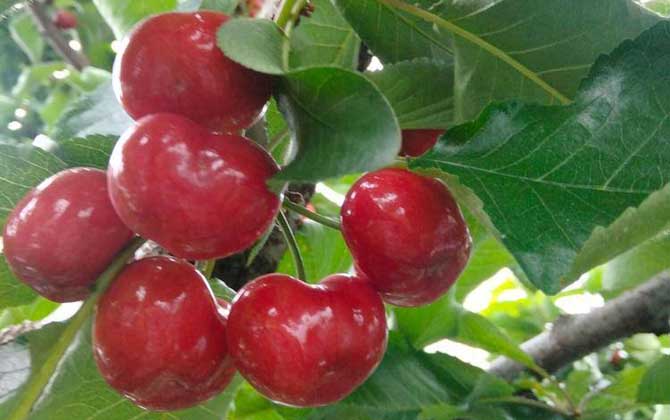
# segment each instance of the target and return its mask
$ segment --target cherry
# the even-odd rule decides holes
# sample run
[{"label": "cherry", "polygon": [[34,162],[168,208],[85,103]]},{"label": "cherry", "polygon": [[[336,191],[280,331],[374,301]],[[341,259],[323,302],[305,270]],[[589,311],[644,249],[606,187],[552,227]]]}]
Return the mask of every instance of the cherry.
[{"label": "cherry", "polygon": [[401,169],[383,169],[365,175],[356,182],[346,196],[341,213],[343,236],[352,253],[358,271],[362,272],[380,293],[386,302],[400,306],[420,306],[434,301],[447,291],[463,270],[469,257],[471,241],[468,230],[458,206],[445,186],[439,181]]},{"label": "cherry", "polygon": [[400,154],[401,156],[416,157],[423,155],[435,145],[438,139],[444,132],[444,130],[422,129],[408,130],[402,130],[402,144]]},{"label": "cherry", "polygon": [[262,9],[264,4],[264,0],[246,0],[247,9],[249,16],[253,17],[257,16]]},{"label": "cherry", "polygon": [[223,391],[230,382],[235,372],[233,359],[229,356],[226,340],[226,318],[218,309],[214,298],[203,276],[189,263],[169,257],[152,257],[132,263],[124,269],[99,302],[93,329],[93,352],[99,371],[110,386],[140,406],[152,410],[176,410],[196,405]]},{"label": "cherry", "polygon": [[84,299],[89,293],[94,281],[106,268],[115,256],[134,235],[119,219],[109,200],[105,172],[95,169],[77,168],[62,171],[45,180],[25,196],[10,213],[3,232],[4,253],[10,267],[17,277],[44,297],[57,302],[70,302]]},{"label": "cherry", "polygon": [[214,134],[186,118],[172,114],[155,114],[142,119],[125,133],[116,145],[110,159],[108,174],[110,197],[119,216],[131,229],[147,239],[152,239],[176,256],[192,259],[207,259],[228,256],[250,247],[270,226],[280,207],[280,198],[268,188],[266,183],[279,169],[269,154],[250,140],[236,135]]},{"label": "cherry", "polygon": [[231,354],[235,357],[238,370],[261,394],[279,403],[300,407],[325,405],[341,400],[367,379],[381,361],[386,347],[387,336],[384,306],[379,296],[364,280],[340,274],[329,276],[318,285],[308,285],[286,275],[270,274],[261,277],[243,287],[233,302],[228,325],[228,341]]},{"label": "cherry", "polygon": [[56,27],[60,29],[72,29],[77,27],[78,21],[77,16],[73,13],[65,9],[61,9],[56,12],[53,19],[53,22]]},{"label": "cherry", "polygon": [[202,11],[194,13],[166,13],[149,18],[134,29],[125,42],[114,66],[114,85],[115,91],[126,111],[135,119],[154,113],[169,112],[183,115],[214,131],[230,132],[248,127],[257,119],[271,93],[272,79],[268,76],[247,69],[227,58],[217,46],[217,29],[229,19],[225,14],[215,12]]}]

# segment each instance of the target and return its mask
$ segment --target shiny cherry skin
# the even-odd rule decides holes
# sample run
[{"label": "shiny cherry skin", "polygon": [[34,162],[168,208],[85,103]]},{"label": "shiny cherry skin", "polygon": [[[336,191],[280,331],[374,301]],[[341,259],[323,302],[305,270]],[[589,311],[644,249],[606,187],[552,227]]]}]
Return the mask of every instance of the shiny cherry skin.
[{"label": "shiny cherry skin", "polygon": [[367,379],[379,364],[386,349],[387,331],[384,306],[380,297],[366,282],[358,278],[340,274],[329,276],[317,285],[308,285],[286,275],[270,274],[259,278],[243,287],[233,302],[228,324],[228,340],[231,353],[235,357],[238,370],[259,392],[268,398],[282,404],[301,407],[327,405],[343,399]]},{"label": "shiny cherry skin", "polygon": [[114,66],[114,87],[118,98],[129,115],[136,119],[151,114],[162,112],[181,114],[214,131],[221,132],[233,132],[246,128],[255,122],[271,94],[272,80],[269,76],[248,69],[227,58],[217,46],[217,29],[228,20],[228,16],[217,12],[201,11],[192,13],[167,13],[150,17],[138,25],[130,34],[118,56]]},{"label": "shiny cherry skin", "polygon": [[278,195],[269,190],[267,182],[279,169],[270,155],[250,140],[236,135],[213,134],[192,121],[174,114],[155,114],[142,119],[125,133],[116,145],[110,159],[108,177],[110,197],[117,212],[126,225],[141,236],[155,241],[176,256],[192,259],[207,259],[228,256],[250,247],[270,226],[279,209],[281,201]]},{"label": "shiny cherry skin", "polygon": [[76,28],[78,24],[78,20],[76,15],[70,11],[63,9],[61,9],[56,12],[53,19],[53,22],[56,27],[60,29],[71,29]]},{"label": "shiny cherry skin", "polygon": [[445,132],[444,130],[422,129],[407,129],[402,131],[402,144],[400,154],[402,156],[413,157],[417,157],[422,155],[432,148],[436,144],[439,137]]},{"label": "shiny cherry skin", "polygon": [[436,300],[448,290],[463,270],[469,258],[471,241],[468,229],[458,206],[444,184],[435,179],[422,176],[403,169],[382,169],[365,175],[354,184],[346,196],[341,213],[343,236],[353,256],[357,270],[363,273],[388,303],[408,307],[424,305]]},{"label": "shiny cherry skin", "polygon": [[167,257],[153,257],[134,262],[125,268],[99,301],[93,329],[93,353],[100,372],[110,386],[143,408],[156,411],[176,410],[194,406],[222,392],[235,375],[234,363],[229,354],[226,339],[226,320],[204,278],[192,265],[185,261]]},{"label": "shiny cherry skin", "polygon": [[62,171],[45,180],[31,191],[20,201],[9,215],[3,232],[4,253],[10,267],[17,277],[41,295],[55,302],[69,302],[81,300],[87,297],[95,280],[106,268],[116,255],[133,236],[132,232],[124,225],[115,212],[109,199],[105,172],[97,169],[77,168]]}]

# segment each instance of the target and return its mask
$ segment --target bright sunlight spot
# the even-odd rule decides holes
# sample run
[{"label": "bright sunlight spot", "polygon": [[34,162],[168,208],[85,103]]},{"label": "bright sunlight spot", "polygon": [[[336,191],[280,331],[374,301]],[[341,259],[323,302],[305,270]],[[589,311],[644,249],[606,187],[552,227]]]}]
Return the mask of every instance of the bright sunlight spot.
[{"label": "bright sunlight spot", "polygon": [[52,75],[55,79],[60,80],[67,78],[70,74],[70,71],[67,69],[63,69],[61,70],[57,70],[52,73]]},{"label": "bright sunlight spot", "polygon": [[16,131],[21,129],[23,126],[21,122],[17,121],[10,121],[7,126],[8,130],[12,131]]},{"label": "bright sunlight spot", "polygon": [[367,68],[368,71],[373,71],[371,72],[383,70],[384,67],[380,60],[375,56],[373,56]]},{"label": "bright sunlight spot", "polygon": [[76,51],[80,51],[82,50],[82,46],[80,42],[76,40],[70,40],[68,43],[69,47],[73,50]]},{"label": "bright sunlight spot", "polygon": [[17,119],[22,119],[26,117],[27,115],[27,110],[24,108],[17,108],[14,113],[14,114]]},{"label": "bright sunlight spot", "polygon": [[444,339],[425,347],[424,350],[428,353],[444,353],[457,358],[464,362],[471,364],[485,370],[489,368],[490,364],[489,359],[490,353],[484,350],[473,347],[450,340]]},{"label": "bright sunlight spot", "polygon": [[57,143],[49,137],[44,134],[38,134],[33,140],[32,145],[43,150],[47,151],[51,151],[55,149],[57,145]]},{"label": "bright sunlight spot", "polygon": [[345,197],[341,194],[329,187],[323,183],[316,183],[316,192],[324,196],[326,199],[339,206],[342,206]]}]

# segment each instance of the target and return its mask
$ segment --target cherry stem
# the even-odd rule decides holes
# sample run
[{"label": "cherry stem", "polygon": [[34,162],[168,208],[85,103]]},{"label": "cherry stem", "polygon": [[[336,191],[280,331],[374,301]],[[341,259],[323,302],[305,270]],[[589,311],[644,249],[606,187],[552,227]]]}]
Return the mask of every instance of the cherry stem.
[{"label": "cherry stem", "polygon": [[290,46],[290,37],[295,24],[301,13],[307,3],[307,0],[284,0],[280,9],[275,18],[275,23],[284,31],[284,38],[282,46],[282,63],[285,71],[288,71],[290,66],[289,60]]},{"label": "cherry stem", "polygon": [[324,216],[312,211],[291,201],[286,197],[283,202],[284,207],[307,218],[323,225],[337,230],[341,230],[341,226],[340,222],[336,220],[329,217]]},{"label": "cherry stem", "polygon": [[206,260],[199,262],[198,267],[206,279],[211,279],[215,268],[216,263],[217,259],[209,259],[211,260]]},{"label": "cherry stem", "polygon": [[33,406],[51,379],[62,358],[86,322],[91,316],[100,297],[125,266],[128,261],[146,240],[138,237],[129,243],[127,247],[118,254],[114,260],[102,274],[97,278],[95,289],[68,323],[54,345],[50,350],[40,368],[31,376],[29,382],[22,387],[21,398],[16,405],[13,412],[9,415],[8,420],[24,420],[28,418]]},{"label": "cherry stem", "polygon": [[292,255],[296,268],[297,276],[301,281],[306,281],[306,276],[303,259],[295,236],[293,231],[284,212],[280,210],[277,219],[285,239],[287,245]]}]

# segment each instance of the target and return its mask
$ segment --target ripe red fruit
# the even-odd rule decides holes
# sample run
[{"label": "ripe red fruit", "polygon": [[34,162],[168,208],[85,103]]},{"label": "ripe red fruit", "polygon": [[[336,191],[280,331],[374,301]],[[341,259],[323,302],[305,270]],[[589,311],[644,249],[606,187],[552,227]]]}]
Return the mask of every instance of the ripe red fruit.
[{"label": "ripe red fruit", "polygon": [[4,253],[10,267],[17,277],[44,297],[57,302],[70,302],[84,299],[89,293],[94,281],[106,268],[115,256],[133,236],[132,232],[120,221],[109,200],[105,172],[96,169],[78,168],[65,170],[47,179],[27,194],[16,206],[9,216],[3,232]]},{"label": "ripe red fruit", "polygon": [[402,144],[400,154],[401,156],[416,157],[421,156],[429,150],[436,144],[437,140],[444,132],[444,130],[420,129],[416,129],[414,130],[402,130]]},{"label": "ripe red fruit", "polygon": [[103,296],[98,306],[93,331],[93,347],[95,359],[102,376],[116,390],[140,406],[152,410],[176,410],[196,405],[223,391],[235,373],[233,360],[229,355],[226,340],[226,320],[217,307],[213,296],[203,276],[191,265],[184,261],[166,257],[154,257],[135,262],[126,267]]},{"label": "ripe red fruit", "polygon": [[228,256],[250,247],[270,226],[280,207],[280,197],[268,189],[267,182],[279,169],[270,155],[250,140],[236,135],[213,134],[192,121],[174,114],[155,114],[142,119],[125,133],[115,147],[110,159],[108,177],[110,197],[117,212],[126,225],[141,236],[155,241],[176,256],[192,259],[207,259]]},{"label": "ripe red fruit", "polygon": [[400,169],[383,169],[365,175],[356,182],[346,196],[341,213],[343,234],[347,244],[352,253],[357,269],[364,274],[387,302],[399,306],[417,306],[430,303],[446,292],[463,270],[469,257],[471,241],[467,227],[458,206],[445,186],[439,181]]},{"label": "ripe red fruit", "polygon": [[183,115],[214,131],[230,132],[248,127],[256,120],[270,96],[272,81],[270,77],[243,67],[224,56],[217,46],[216,36],[218,28],[229,19],[225,14],[214,12],[203,11],[194,13],[167,13],[148,18],[133,30],[117,58],[114,68],[114,86],[117,96],[127,112],[136,119],[153,113],[168,112]]},{"label": "ripe red fruit", "polygon": [[60,29],[72,29],[77,27],[78,21],[77,16],[73,13],[65,9],[61,9],[56,12],[53,19],[53,22],[56,27]]},{"label": "ripe red fruit", "polygon": [[261,11],[263,6],[264,0],[247,0],[246,3],[249,16],[253,17],[257,16],[260,11]]},{"label": "ripe red fruit", "polygon": [[228,340],[231,353],[235,358],[238,370],[261,394],[280,403],[301,407],[331,404],[344,398],[369,377],[381,361],[386,347],[387,335],[384,305],[379,296],[364,280],[340,274],[329,276],[318,285],[308,285],[286,275],[270,274],[259,278],[243,287],[233,302],[228,325]]}]

